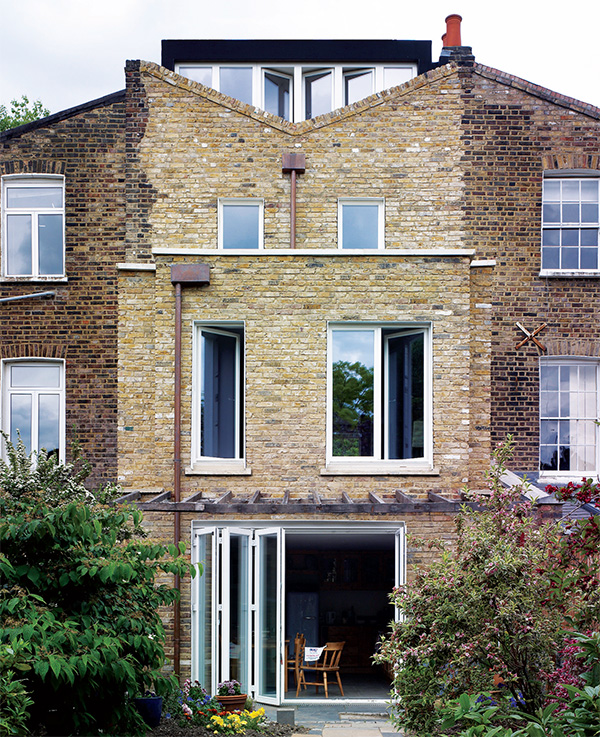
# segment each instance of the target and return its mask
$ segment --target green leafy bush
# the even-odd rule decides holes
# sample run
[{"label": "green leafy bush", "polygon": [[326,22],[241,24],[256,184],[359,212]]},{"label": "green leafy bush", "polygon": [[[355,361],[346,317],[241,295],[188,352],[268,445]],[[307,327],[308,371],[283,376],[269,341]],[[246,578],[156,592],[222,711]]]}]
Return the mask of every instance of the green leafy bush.
[{"label": "green leafy bush", "polygon": [[8,444],[8,464],[0,463],[0,643],[13,647],[22,640],[24,657],[31,667],[22,680],[33,700],[30,724],[42,724],[50,734],[92,733],[144,733],[144,724],[133,706],[132,697],[151,689],[163,694],[173,686],[161,671],[164,664],[164,631],[158,608],[172,603],[179,593],[166,583],[168,573],[183,575],[191,569],[183,557],[184,544],[166,546],[143,538],[142,515],[136,508],[109,505],[110,490],[93,496],[82,484],[83,474],[72,465],[65,466],[41,452],[33,463],[20,442],[16,448]]},{"label": "green leafy bush", "polygon": [[21,677],[24,671],[30,670],[30,666],[25,663],[23,658],[24,642],[17,638],[12,647],[6,644],[0,644],[0,737],[26,734],[29,715],[29,708],[33,702],[27,693]]}]

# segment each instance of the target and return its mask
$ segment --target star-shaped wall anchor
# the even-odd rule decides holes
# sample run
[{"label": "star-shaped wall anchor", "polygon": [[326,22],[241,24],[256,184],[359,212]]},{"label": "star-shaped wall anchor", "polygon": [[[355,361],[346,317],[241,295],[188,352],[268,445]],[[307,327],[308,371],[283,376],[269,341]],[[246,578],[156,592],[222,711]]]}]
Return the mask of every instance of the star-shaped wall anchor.
[{"label": "star-shaped wall anchor", "polygon": [[519,342],[516,347],[517,350],[524,346],[527,342],[531,340],[542,352],[546,352],[546,348],[535,336],[542,331],[547,325],[547,323],[544,323],[536,328],[530,333],[521,323],[517,322],[516,324],[519,329],[526,335],[526,338]]}]

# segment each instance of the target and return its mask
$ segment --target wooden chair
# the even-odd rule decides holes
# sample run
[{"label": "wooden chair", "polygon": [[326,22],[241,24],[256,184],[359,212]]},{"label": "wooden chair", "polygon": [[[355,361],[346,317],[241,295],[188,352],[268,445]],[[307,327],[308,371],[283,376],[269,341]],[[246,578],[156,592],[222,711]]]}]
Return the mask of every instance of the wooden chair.
[{"label": "wooden chair", "polygon": [[296,685],[298,684],[299,680],[300,667],[302,662],[306,640],[303,634],[297,633],[294,640],[294,649],[291,654],[286,648],[286,665],[284,683],[284,690],[288,691],[288,675],[289,671],[293,671]]},{"label": "wooden chair", "polygon": [[[300,674],[297,687],[296,696],[298,696],[302,685],[305,689],[308,685],[315,685],[317,695],[321,684],[324,688],[326,698],[328,698],[328,674],[335,674],[342,697],[344,694],[339,672],[339,664],[342,652],[345,642],[327,642],[320,659],[314,663],[302,663],[300,667]],[[314,672],[314,680],[310,681],[306,680],[305,672]]]}]

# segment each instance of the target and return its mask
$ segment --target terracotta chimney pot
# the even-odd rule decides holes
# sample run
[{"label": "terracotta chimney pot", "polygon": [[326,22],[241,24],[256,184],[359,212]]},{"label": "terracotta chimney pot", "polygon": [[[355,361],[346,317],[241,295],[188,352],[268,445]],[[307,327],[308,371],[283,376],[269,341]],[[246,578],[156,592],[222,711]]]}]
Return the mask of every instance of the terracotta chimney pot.
[{"label": "terracotta chimney pot", "polygon": [[461,39],[461,25],[462,17],[457,14],[453,14],[446,17],[445,21],[447,27],[445,37],[443,37],[444,46],[449,47],[462,46]]}]

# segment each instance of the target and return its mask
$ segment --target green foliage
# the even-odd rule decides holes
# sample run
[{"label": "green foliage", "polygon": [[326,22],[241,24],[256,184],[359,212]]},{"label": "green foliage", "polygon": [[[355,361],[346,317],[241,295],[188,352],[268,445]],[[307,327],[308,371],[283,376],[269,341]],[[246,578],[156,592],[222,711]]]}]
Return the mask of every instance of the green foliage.
[{"label": "green foliage", "polygon": [[93,496],[82,484],[83,475],[72,466],[63,466],[53,457],[40,453],[32,465],[21,442],[16,448],[8,444],[8,464],[0,463],[0,642],[13,648],[22,641],[23,656],[32,669],[24,675],[25,688],[32,697],[31,723],[62,734],[111,732],[118,728],[119,734],[143,733],[144,726],[130,698],[151,689],[163,693],[172,687],[160,671],[164,663],[164,632],[158,609],[173,602],[179,593],[158,578],[193,571],[183,558],[184,544],[165,546],[144,538],[141,513],[135,508],[105,504],[111,490]]},{"label": "green foliage", "polygon": [[0,737],[6,737],[10,735],[22,735],[27,734],[27,724],[29,717],[29,708],[33,703],[26,690],[22,678],[23,672],[29,670],[30,666],[26,664],[23,657],[24,643],[22,639],[16,639],[12,647],[6,644],[0,644]]},{"label": "green foliage", "polygon": [[21,100],[13,99],[9,111],[5,105],[0,105],[0,131],[2,131],[19,126],[46,116],[50,114],[49,110],[45,108],[39,100],[30,102],[26,95],[22,95]]},{"label": "green foliage", "polygon": [[361,456],[361,440],[363,436],[369,439],[372,435],[374,370],[358,362],[336,361],[333,365],[333,456]]},{"label": "green foliage", "polygon": [[[489,475],[490,494],[473,496],[474,508],[464,507],[456,519],[456,547],[452,554],[445,552],[427,571],[419,571],[414,582],[395,591],[392,598],[404,616],[383,641],[377,659],[394,664],[393,692],[395,715],[399,724],[425,735],[433,731],[439,709],[464,692],[476,694],[494,689],[493,675],[503,678],[503,690],[531,716],[545,707],[549,680],[565,638],[564,630],[567,615],[575,627],[598,620],[597,589],[589,581],[598,579],[599,560],[589,538],[584,549],[575,542],[590,533],[585,524],[571,530],[571,535],[565,537],[562,527],[554,522],[541,523],[531,502],[523,501],[521,486],[506,490],[500,481],[512,449],[510,440],[495,452],[495,463]],[[567,554],[575,546],[576,554]]]}]

